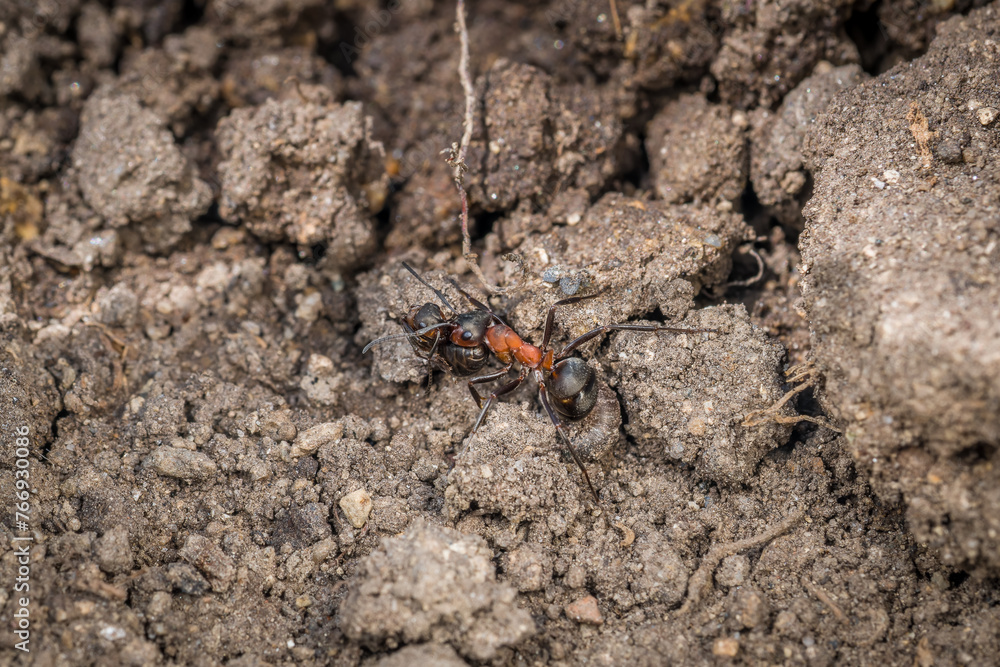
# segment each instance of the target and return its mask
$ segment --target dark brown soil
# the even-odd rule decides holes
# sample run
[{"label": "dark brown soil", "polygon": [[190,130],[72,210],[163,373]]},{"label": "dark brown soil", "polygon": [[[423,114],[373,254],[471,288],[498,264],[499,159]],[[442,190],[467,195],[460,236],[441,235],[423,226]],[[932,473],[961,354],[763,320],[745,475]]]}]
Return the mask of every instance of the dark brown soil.
[{"label": "dark brown soil", "polygon": [[[264,3],[241,0],[15,0],[0,5],[0,493],[9,502],[0,553],[0,665],[409,665],[996,664],[1000,648],[1000,170],[1000,3],[899,0],[746,0],[475,2],[468,7],[476,106],[466,181],[482,270],[510,293],[486,296],[461,255],[459,200],[444,153],[461,138],[464,109],[453,4],[426,0],[280,0]],[[460,310],[468,307],[450,277],[488,304],[527,340],[540,344],[548,307],[567,296],[598,295],[556,311],[555,348],[601,324],[630,322],[702,330],[684,333],[613,331],[580,348],[600,387],[594,412],[565,426],[601,499],[596,502],[541,406],[534,379],[496,402],[479,432],[467,382],[426,364],[406,340],[394,337],[362,355],[369,340],[398,333],[408,311],[437,297],[401,266],[405,260]],[[26,489],[27,521],[14,517]]]}]

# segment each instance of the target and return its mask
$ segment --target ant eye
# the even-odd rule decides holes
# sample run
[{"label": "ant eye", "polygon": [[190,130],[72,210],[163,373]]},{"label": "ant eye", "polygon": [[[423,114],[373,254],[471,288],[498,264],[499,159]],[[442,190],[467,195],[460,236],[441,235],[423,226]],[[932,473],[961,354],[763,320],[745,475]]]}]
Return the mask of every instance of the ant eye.
[{"label": "ant eye", "polygon": [[470,340],[474,337],[473,336],[472,332],[468,331],[464,331],[461,335],[462,339],[465,340]]}]

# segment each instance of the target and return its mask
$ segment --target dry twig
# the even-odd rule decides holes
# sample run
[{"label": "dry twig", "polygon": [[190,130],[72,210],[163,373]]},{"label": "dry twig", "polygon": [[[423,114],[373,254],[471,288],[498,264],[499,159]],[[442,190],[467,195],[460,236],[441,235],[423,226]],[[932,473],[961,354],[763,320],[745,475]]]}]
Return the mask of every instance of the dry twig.
[{"label": "dry twig", "polygon": [[464,171],[468,170],[465,160],[473,130],[475,95],[470,71],[469,40],[464,7],[464,0],[457,0],[456,10],[457,18],[457,28],[460,37],[461,49],[459,72],[465,96],[465,115],[463,123],[463,133],[460,144],[452,146],[449,162],[454,165],[454,179],[461,198],[461,220],[463,239],[463,256],[486,289],[494,293],[502,291],[500,287],[489,283],[486,279],[478,263],[478,255],[472,252],[468,223],[468,199],[463,183]]}]

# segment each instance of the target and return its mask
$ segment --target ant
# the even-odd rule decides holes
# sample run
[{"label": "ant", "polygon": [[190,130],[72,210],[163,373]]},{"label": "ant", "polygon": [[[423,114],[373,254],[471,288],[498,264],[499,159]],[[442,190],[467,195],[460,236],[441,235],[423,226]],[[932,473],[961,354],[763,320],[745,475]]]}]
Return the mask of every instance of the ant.
[{"label": "ant", "polygon": [[[441,292],[429,284],[411,267],[403,261],[403,266],[422,284],[432,291],[454,315],[448,319],[436,303],[428,303],[411,309],[401,322],[405,333],[386,336],[372,341],[363,349],[362,354],[381,342],[406,337],[419,356],[459,377],[472,376],[485,366],[491,353],[503,364],[503,368],[468,380],[468,389],[481,410],[470,434],[475,434],[482,424],[488,411],[497,398],[513,391],[532,373],[537,384],[540,401],[566,448],[579,468],[595,500],[600,500],[587,471],[564,427],[560,417],[573,421],[586,417],[594,409],[600,388],[595,370],[578,356],[570,356],[582,345],[612,330],[681,333],[718,333],[716,329],[699,329],[630,324],[610,324],[597,327],[573,339],[557,354],[549,347],[556,308],[595,298],[603,292],[559,300],[548,309],[541,347],[525,341],[485,304],[471,296],[453,280],[448,280],[475,309],[460,314]],[[516,361],[521,369],[517,377],[496,388],[485,398],[474,386],[505,378]]]}]

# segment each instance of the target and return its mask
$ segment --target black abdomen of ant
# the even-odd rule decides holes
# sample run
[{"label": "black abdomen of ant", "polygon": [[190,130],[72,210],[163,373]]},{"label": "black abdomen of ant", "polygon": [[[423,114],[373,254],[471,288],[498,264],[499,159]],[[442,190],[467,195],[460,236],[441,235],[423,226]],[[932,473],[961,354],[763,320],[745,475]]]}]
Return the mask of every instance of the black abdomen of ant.
[{"label": "black abdomen of ant", "polygon": [[[450,282],[476,310],[458,314],[441,292],[431,286],[404,262],[403,266],[420,282],[434,292],[445,306],[456,314],[448,319],[436,304],[428,303],[413,309],[403,320],[404,334],[386,336],[369,343],[362,352],[383,341],[406,336],[420,357],[442,365],[456,376],[469,376],[480,370],[493,354],[503,365],[502,369],[468,380],[469,391],[481,409],[471,433],[476,433],[493,403],[498,397],[511,392],[522,383],[530,372],[538,384],[540,401],[562,440],[579,468],[595,500],[600,501],[587,472],[560,419],[578,420],[587,416],[596,404],[600,388],[595,370],[579,357],[570,356],[583,344],[611,330],[684,333],[712,333],[715,329],[691,329],[650,325],[612,324],[595,328],[571,341],[557,355],[549,347],[556,308],[598,297],[599,293],[560,300],[551,306],[547,314],[542,344],[537,347],[525,341],[484,304],[471,296],[453,281]],[[488,396],[481,396],[474,385],[500,380],[508,375],[516,361],[520,367],[518,376],[494,389]]]},{"label": "black abdomen of ant", "polygon": [[600,388],[595,370],[579,357],[569,357],[555,363],[550,373],[546,386],[552,400],[552,407],[561,415],[571,420],[579,420],[589,414],[596,404]]}]

